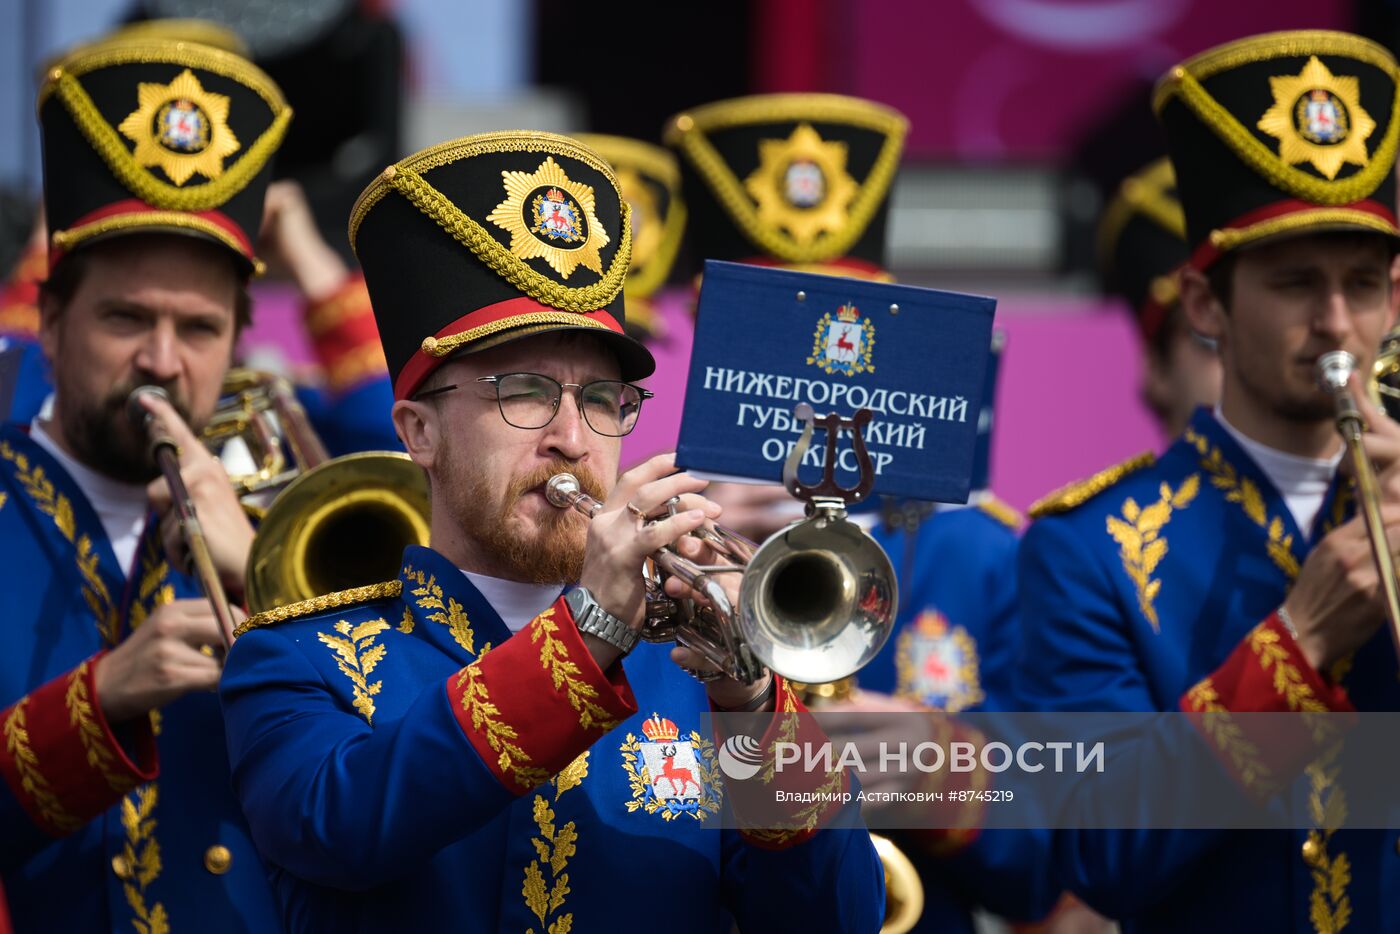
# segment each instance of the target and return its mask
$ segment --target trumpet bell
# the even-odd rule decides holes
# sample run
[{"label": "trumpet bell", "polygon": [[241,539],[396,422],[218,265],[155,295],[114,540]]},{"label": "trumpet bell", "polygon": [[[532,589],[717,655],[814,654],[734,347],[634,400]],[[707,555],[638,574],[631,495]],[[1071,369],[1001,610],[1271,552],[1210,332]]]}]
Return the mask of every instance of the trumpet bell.
[{"label": "trumpet bell", "polygon": [[772,535],[755,553],[742,578],[739,606],[741,634],[757,659],[782,676],[799,682],[820,683],[838,681],[856,672],[877,654],[893,629],[898,601],[892,562],[877,542],[839,511],[817,510],[816,514]]},{"label": "trumpet bell", "polygon": [[888,838],[872,833],[871,838],[883,868],[886,886],[886,917],[879,934],[904,934],[914,928],[922,914],[925,900],[923,885],[916,868],[906,854]]},{"label": "trumpet bell", "polygon": [[403,548],[409,544],[429,544],[429,497],[423,472],[404,453],[372,452],[339,457],[299,476],[278,495],[261,523],[249,559],[246,578],[248,608],[255,613],[337,591],[389,580],[397,577]]}]

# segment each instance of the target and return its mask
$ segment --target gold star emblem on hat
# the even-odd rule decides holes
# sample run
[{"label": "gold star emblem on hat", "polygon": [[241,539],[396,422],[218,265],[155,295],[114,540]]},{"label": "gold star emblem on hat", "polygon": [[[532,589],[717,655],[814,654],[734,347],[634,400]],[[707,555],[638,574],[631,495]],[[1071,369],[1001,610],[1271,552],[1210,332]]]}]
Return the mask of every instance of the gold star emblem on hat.
[{"label": "gold star emblem on hat", "polygon": [[602,276],[600,250],[611,241],[595,214],[595,196],[592,186],[570,180],[562,167],[549,156],[534,172],[502,171],[507,196],[486,218],[511,234],[510,252],[522,260],[542,258],[566,281],[580,264]]},{"label": "gold star emblem on hat", "polygon": [[823,140],[810,124],[801,123],[786,140],[762,140],[759,144],[760,165],[744,181],[745,188],[756,202],[759,223],[784,229],[802,246],[810,245],[822,234],[835,234],[848,224],[850,206],[858,192],[858,185],[846,171],[847,147],[844,142]]},{"label": "gold star emblem on hat", "polygon": [[212,181],[224,172],[224,159],[239,150],[241,144],[228,126],[229,97],[205,90],[191,70],[186,69],[167,85],[143,82],[138,85],[138,109],[127,116],[117,128],[137,145],[132,156],[141,167],[160,167],[175,185],[183,185],[195,172]]},{"label": "gold star emblem on hat", "polygon": [[1275,104],[1258,120],[1257,128],[1280,140],[1279,157],[1287,165],[1309,162],[1329,180],[1335,179],[1344,162],[1364,166],[1371,160],[1365,143],[1376,127],[1374,119],[1361,107],[1358,77],[1334,75],[1316,56],[1312,56],[1299,75],[1269,77]]}]

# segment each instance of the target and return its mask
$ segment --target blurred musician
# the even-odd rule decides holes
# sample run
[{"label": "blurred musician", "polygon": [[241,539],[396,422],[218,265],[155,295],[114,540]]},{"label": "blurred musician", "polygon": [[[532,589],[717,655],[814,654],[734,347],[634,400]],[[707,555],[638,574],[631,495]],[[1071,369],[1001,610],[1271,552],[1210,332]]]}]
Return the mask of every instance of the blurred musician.
[{"label": "blurred musician", "polygon": [[252,250],[273,155],[290,115],[275,85],[240,56],[198,43],[136,37],[81,50],[49,69],[39,95],[49,239],[48,274],[39,291],[39,339],[55,378],[52,415],[35,421],[28,433],[12,423],[0,428],[0,534],[5,556],[7,648],[0,666],[0,866],[17,930],[166,931],[179,924],[212,931],[276,930],[278,924],[264,870],[227,786],[227,762],[216,698],[218,633],[212,609],[182,567],[186,558],[169,513],[170,493],[153,465],[146,429],[126,417],[127,395],[147,383],[166,389],[174,405],[149,402],[148,415],[178,443],[182,477],[199,512],[222,583],[237,600],[252,531],[221,468],[190,433],[212,412],[238,332],[248,322],[247,280],[259,263]]}]

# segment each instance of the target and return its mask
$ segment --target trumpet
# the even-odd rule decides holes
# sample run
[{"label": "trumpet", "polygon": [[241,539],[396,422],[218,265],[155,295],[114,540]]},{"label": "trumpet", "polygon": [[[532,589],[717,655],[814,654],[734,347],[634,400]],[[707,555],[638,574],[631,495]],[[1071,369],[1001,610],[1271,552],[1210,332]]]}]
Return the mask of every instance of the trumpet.
[{"label": "trumpet", "polygon": [[153,456],[170,489],[175,514],[195,571],[206,596],[210,602],[219,625],[225,652],[232,645],[234,626],[232,611],[211,555],[191,497],[180,473],[178,447],[174,439],[158,427],[153,417],[140,403],[142,396],[154,396],[169,402],[169,394],[159,387],[146,385],[132,391],[127,400],[127,413],[132,422],[148,435]]},{"label": "trumpet", "polygon": [[[647,612],[640,637],[649,642],[675,642],[697,651],[732,678],[751,684],[770,670],[792,680],[811,683],[837,681],[859,670],[876,655],[892,631],[897,607],[895,577],[889,558],[874,539],[845,517],[843,493],[858,501],[871,491],[874,474],[859,431],[871,413],[848,420],[833,415],[816,418],[804,403],[796,414],[808,424],[783,470],[787,489],[807,501],[807,517],[773,534],[761,546],[724,526],[704,527],[689,534],[707,543],[726,564],[698,565],[668,547],[651,556],[656,573],[646,574]],[[603,505],[582,491],[575,476],[561,472],[546,483],[546,497],[556,508],[572,508],[591,518]],[[821,485],[807,487],[796,480],[796,472],[817,424],[828,430],[826,477]],[[850,491],[836,486],[833,474],[837,433],[844,428],[852,431],[863,481]],[[697,609],[688,601],[674,602],[664,595],[664,578],[675,575],[704,598],[708,605]],[[725,573],[742,573],[737,606],[716,578]]]},{"label": "trumpet", "polygon": [[[1336,408],[1336,425],[1352,457],[1358,501],[1366,525],[1386,604],[1386,614],[1397,653],[1400,657],[1400,585],[1397,581],[1395,562],[1390,550],[1380,509],[1380,491],[1374,467],[1366,453],[1362,441],[1365,428],[1364,419],[1347,389],[1348,382],[1356,368],[1356,361],[1353,355],[1344,351],[1334,351],[1322,355],[1316,363],[1320,384],[1332,395]],[[1373,383],[1367,387],[1376,399],[1374,383],[1377,367],[1373,372]]]}]

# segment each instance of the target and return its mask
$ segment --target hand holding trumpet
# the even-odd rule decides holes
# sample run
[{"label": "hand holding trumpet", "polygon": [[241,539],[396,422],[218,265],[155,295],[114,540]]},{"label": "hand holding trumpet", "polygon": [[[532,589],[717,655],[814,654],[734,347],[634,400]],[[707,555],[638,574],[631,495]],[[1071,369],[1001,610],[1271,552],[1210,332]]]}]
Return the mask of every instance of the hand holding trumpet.
[{"label": "hand holding trumpet", "polygon": [[[588,589],[603,608],[635,629],[643,627],[646,611],[642,566],[649,557],[668,546],[699,564],[716,563],[718,559],[704,542],[688,535],[720,516],[721,507],[699,495],[708,482],[674,471],[674,455],[664,453],[623,474],[606,501],[592,514],[579,585]],[[767,692],[771,679],[767,674],[750,685],[727,676],[699,652],[679,645],[672,653],[673,662],[704,681],[711,700],[721,708],[741,707]],[[584,638],[600,668],[608,668],[618,657],[617,648],[586,634]],[[707,599],[674,576],[666,581],[666,594],[677,599],[690,598],[705,606]],[[725,591],[732,604],[737,604],[740,574],[722,574],[713,578]],[[674,501],[676,513],[667,516],[667,506]]]}]

